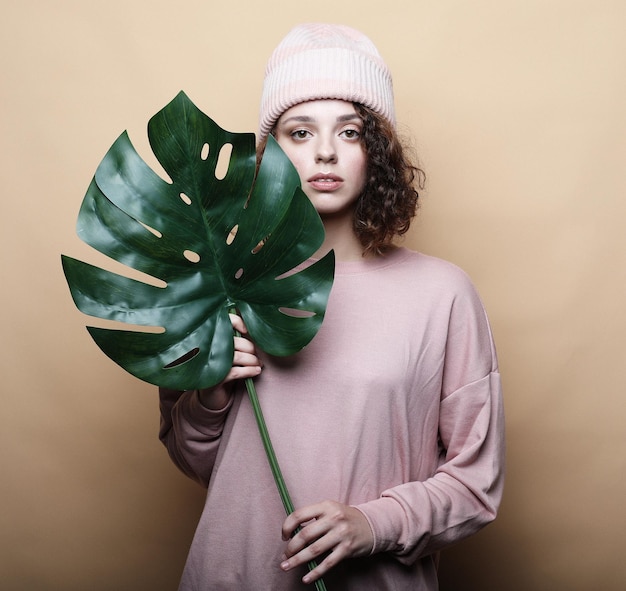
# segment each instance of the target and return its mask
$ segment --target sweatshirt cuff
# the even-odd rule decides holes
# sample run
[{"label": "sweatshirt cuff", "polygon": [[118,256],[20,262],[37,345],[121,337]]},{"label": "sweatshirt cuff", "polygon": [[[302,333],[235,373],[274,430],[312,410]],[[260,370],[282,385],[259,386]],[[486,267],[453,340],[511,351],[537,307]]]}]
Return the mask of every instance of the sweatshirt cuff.
[{"label": "sweatshirt cuff", "polygon": [[188,403],[184,409],[185,418],[189,424],[193,425],[196,430],[209,437],[215,438],[220,436],[228,413],[233,403],[232,396],[224,408],[217,410],[208,409],[200,401],[199,394],[197,390],[190,392]]},{"label": "sweatshirt cuff", "polygon": [[404,527],[403,522],[403,513],[399,503],[392,498],[388,497],[381,497],[381,498],[362,504],[354,506],[364,515],[368,522],[373,533],[374,539],[374,543],[371,554],[386,552],[402,553],[404,547],[401,541],[403,534]]}]

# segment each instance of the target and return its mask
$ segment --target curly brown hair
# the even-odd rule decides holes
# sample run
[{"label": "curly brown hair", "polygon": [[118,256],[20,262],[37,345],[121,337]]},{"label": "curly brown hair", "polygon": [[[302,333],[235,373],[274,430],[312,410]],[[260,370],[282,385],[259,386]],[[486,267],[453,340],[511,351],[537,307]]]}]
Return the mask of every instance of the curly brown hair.
[{"label": "curly brown hair", "polygon": [[[353,103],[356,111],[363,123],[360,139],[366,154],[367,164],[367,178],[364,190],[356,202],[353,223],[353,229],[363,248],[363,256],[371,253],[381,255],[392,246],[394,238],[407,232],[418,208],[418,190],[424,187],[425,173],[408,158],[408,150],[399,137],[395,129],[387,120],[371,109],[358,103]],[[257,146],[257,164],[259,163],[267,142],[267,136]]]},{"label": "curly brown hair", "polygon": [[363,192],[356,204],[354,220],[354,230],[364,249],[363,254],[373,253],[381,254],[391,246],[395,237],[403,235],[408,231],[412,219],[417,212],[419,195],[417,189],[423,189],[426,174],[408,158],[408,151],[401,141],[394,127],[384,118],[369,108],[355,102],[355,108],[363,123],[361,139],[367,158],[367,181]]}]

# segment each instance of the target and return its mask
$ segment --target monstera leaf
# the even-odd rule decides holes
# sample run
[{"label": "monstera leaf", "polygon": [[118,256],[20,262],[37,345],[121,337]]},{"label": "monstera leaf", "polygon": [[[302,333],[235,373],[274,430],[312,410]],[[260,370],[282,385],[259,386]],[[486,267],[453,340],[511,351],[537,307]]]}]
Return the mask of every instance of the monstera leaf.
[{"label": "monstera leaf", "polygon": [[[210,387],[223,379],[233,363],[233,342],[229,311],[235,308],[241,314],[256,345],[268,353],[281,356],[296,353],[312,339],[321,324],[333,278],[334,260],[332,252],[312,265],[302,265],[323,242],[323,226],[314,208],[300,188],[297,171],[270,136],[257,174],[254,134],[229,133],[218,126],[182,93],[149,121],[148,136],[152,150],[170,179],[165,181],[140,158],[124,131],[112,146],[96,170],[78,215],[77,231],[82,240],[104,254],[157,280],[146,282],[117,274],[63,255],[64,271],[76,306],[86,314],[131,325],[128,329],[87,327],[98,347],[128,372],[147,382],[179,390]],[[216,173],[218,159],[231,150],[226,175]]]}]

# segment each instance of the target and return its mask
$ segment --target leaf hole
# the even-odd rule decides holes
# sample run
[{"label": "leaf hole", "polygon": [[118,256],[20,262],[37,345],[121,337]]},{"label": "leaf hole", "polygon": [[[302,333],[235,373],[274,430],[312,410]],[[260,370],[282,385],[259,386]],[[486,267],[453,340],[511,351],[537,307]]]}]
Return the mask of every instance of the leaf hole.
[{"label": "leaf hole", "polygon": [[234,241],[237,234],[239,227],[237,223],[230,231],[227,237],[226,242],[227,245],[231,245]]},{"label": "leaf hole", "polygon": [[257,254],[264,246],[269,238],[269,236],[268,236],[263,239],[252,249],[251,253],[253,254]]},{"label": "leaf hole", "polygon": [[226,176],[230,162],[231,157],[232,153],[232,144],[228,143],[222,146],[219,153],[216,167],[215,174],[216,179],[221,180]]},{"label": "leaf hole", "polygon": [[185,250],[183,253],[184,257],[189,261],[193,263],[198,263],[200,260],[200,255],[197,253],[193,251],[189,250]]},{"label": "leaf hole", "polygon": [[170,363],[164,366],[164,369],[170,369],[181,365],[192,359],[200,353],[200,349],[196,347],[186,353],[182,356]]},{"label": "leaf hole", "polygon": [[278,310],[284,315],[296,318],[307,318],[312,317],[316,315],[316,313],[308,310],[304,310],[286,307],[279,307]]},{"label": "leaf hole", "polygon": [[162,233],[155,229],[140,221],[139,222],[141,225],[155,236],[159,238],[162,238]]},{"label": "leaf hole", "polygon": [[201,150],[201,154],[200,155],[201,159],[206,161],[209,155],[210,149],[210,147],[208,143],[204,143]]},{"label": "leaf hole", "polygon": [[180,195],[181,200],[186,204],[190,206],[192,202],[191,198],[184,193],[181,192]]},{"label": "leaf hole", "polygon": [[239,268],[235,274],[235,279],[239,279],[243,276],[244,272],[244,270],[243,268]]}]

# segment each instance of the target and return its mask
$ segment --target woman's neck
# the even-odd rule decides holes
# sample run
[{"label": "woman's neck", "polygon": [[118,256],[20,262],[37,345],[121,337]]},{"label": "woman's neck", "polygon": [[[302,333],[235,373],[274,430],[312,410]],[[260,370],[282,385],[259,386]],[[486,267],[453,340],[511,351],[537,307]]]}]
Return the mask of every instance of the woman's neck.
[{"label": "woman's neck", "polygon": [[353,216],[326,216],[322,218],[325,230],[325,239],[323,245],[318,251],[318,256],[322,256],[332,249],[335,251],[335,257],[337,261],[349,261],[360,260],[364,258],[363,253],[363,247],[354,231],[352,223]]}]

